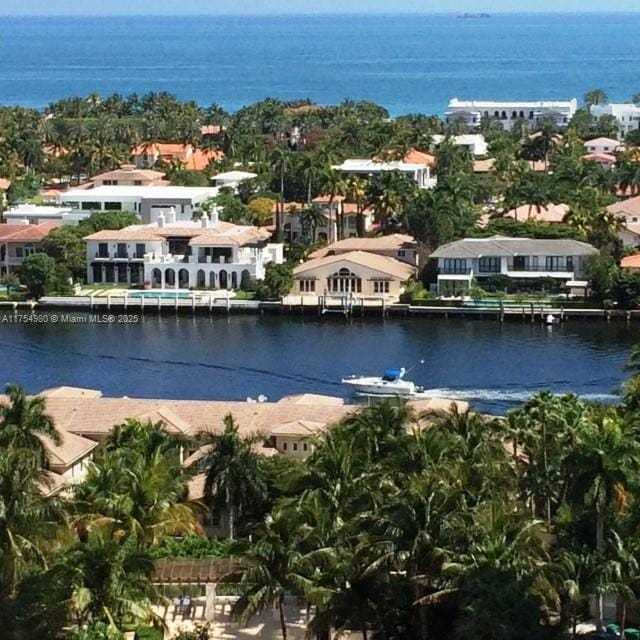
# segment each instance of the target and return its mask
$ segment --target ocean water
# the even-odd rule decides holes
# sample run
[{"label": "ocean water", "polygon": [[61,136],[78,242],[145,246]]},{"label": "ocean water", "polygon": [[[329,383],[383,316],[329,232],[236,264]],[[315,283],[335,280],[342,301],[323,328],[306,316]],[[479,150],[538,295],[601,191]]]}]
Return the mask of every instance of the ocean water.
[{"label": "ocean water", "polygon": [[450,98],[503,99],[564,99],[581,96],[593,87],[601,87],[615,100],[629,100],[640,88],[640,14],[496,15],[489,19],[464,19],[451,15],[214,17],[0,18],[0,102],[41,108],[54,99],[75,95],[168,91],[206,105],[216,102],[231,110],[269,96],[292,100],[306,97],[325,105],[348,98],[372,100],[387,107],[393,115],[412,112],[443,113]]}]

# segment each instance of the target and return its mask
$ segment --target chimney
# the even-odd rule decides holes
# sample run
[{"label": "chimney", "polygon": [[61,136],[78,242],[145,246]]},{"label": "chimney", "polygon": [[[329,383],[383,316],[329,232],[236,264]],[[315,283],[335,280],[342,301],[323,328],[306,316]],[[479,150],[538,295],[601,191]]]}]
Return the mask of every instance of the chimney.
[{"label": "chimney", "polygon": [[176,211],[174,207],[171,207],[167,216],[167,224],[170,225],[175,225],[176,223]]},{"label": "chimney", "polygon": [[201,218],[201,224],[202,228],[208,228],[209,226],[209,217],[208,217],[206,212],[203,212]]},{"label": "chimney", "polygon": [[164,228],[165,226],[165,217],[163,212],[160,212],[160,213],[157,218],[157,224],[158,228]]},{"label": "chimney", "polygon": [[219,221],[219,209],[216,205],[212,208],[211,215],[211,225],[217,225]]}]

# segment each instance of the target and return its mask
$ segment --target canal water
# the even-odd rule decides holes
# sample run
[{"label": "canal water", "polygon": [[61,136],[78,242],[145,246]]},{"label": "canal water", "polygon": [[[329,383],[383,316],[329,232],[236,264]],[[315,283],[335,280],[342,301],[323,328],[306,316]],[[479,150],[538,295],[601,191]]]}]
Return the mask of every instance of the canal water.
[{"label": "canal water", "polygon": [[52,386],[71,385],[101,389],[105,395],[185,399],[242,400],[263,395],[274,401],[287,394],[309,392],[349,397],[349,390],[340,385],[340,378],[352,374],[380,375],[384,368],[418,365],[407,376],[436,395],[469,400],[479,410],[500,413],[526,399],[531,394],[544,388],[556,392],[572,391],[588,399],[609,401],[625,376],[623,368],[633,343],[640,342],[640,325],[621,322],[572,321],[551,327],[519,321],[502,324],[492,320],[412,318],[345,321],[336,317],[319,319],[266,316],[161,317],[148,315],[133,323],[64,323],[58,313],[57,322],[15,323],[0,315],[0,383],[17,382],[33,393]]}]

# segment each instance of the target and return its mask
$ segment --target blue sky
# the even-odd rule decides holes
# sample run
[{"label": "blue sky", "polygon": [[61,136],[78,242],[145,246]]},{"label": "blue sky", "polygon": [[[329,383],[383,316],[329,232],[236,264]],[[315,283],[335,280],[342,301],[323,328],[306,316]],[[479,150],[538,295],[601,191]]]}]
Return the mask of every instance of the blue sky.
[{"label": "blue sky", "polygon": [[0,15],[105,14],[187,14],[200,13],[223,14],[308,13],[334,13],[445,12],[479,11],[502,12],[571,12],[600,11],[610,12],[640,11],[638,0],[570,0],[393,0],[307,0],[64,0],[0,0]]}]

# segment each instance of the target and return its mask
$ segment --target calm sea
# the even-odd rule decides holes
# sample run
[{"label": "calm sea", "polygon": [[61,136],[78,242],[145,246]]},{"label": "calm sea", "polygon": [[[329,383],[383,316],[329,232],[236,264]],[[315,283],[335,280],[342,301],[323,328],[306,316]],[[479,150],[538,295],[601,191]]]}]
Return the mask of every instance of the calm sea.
[{"label": "calm sea", "polygon": [[640,58],[640,15],[591,15],[501,15],[486,19],[464,19],[454,16],[148,17],[106,18],[0,18],[0,102],[39,107],[64,96],[92,93],[168,91],[206,105],[216,102],[231,110],[269,96],[285,99],[309,98],[322,104],[334,103],[346,98],[372,100],[386,106],[395,115],[408,112],[443,113],[450,98],[527,99],[580,97],[589,89],[600,86],[615,100],[627,100],[640,89],[638,62]]}]

